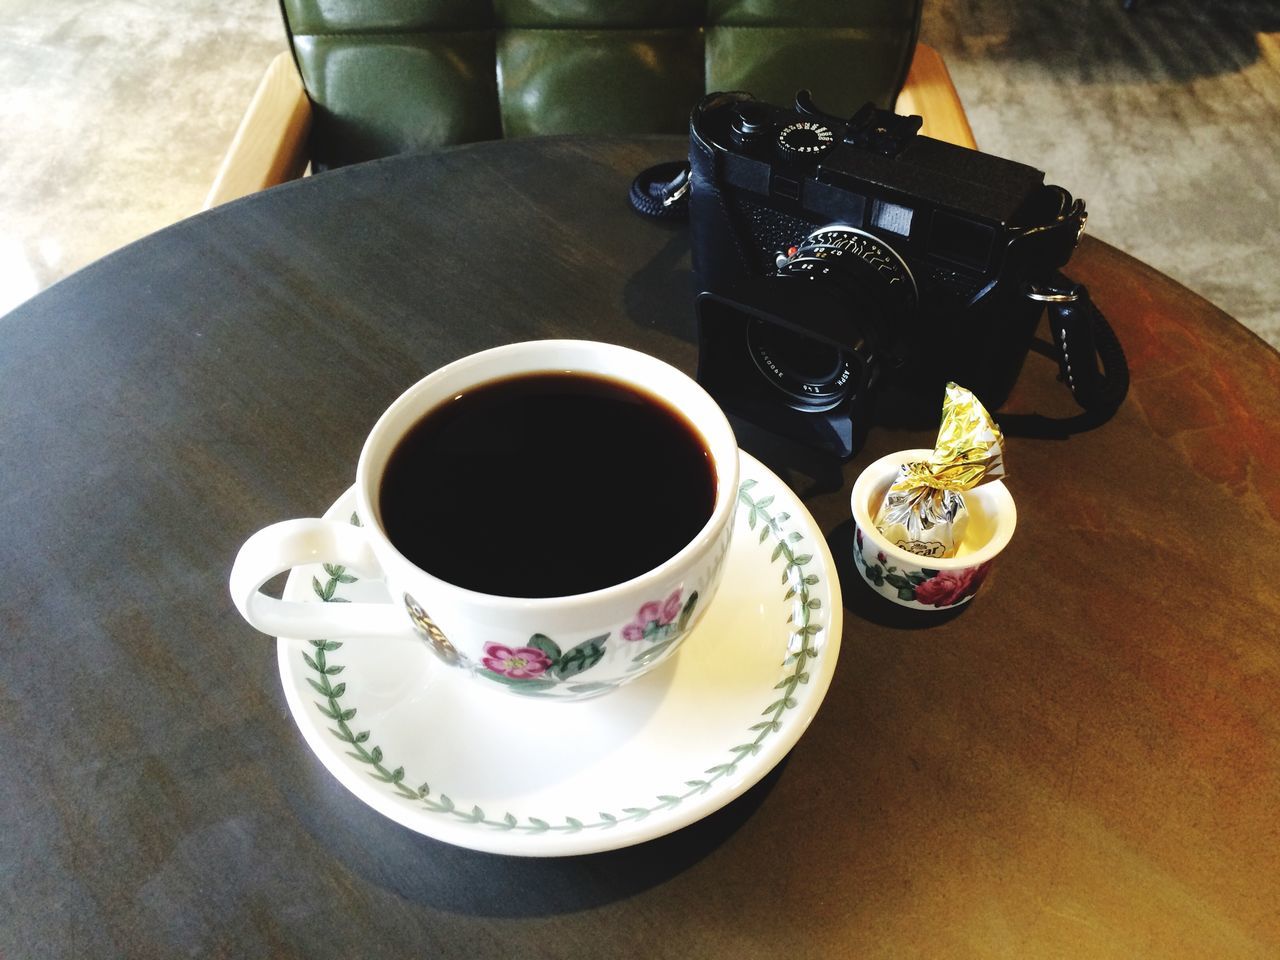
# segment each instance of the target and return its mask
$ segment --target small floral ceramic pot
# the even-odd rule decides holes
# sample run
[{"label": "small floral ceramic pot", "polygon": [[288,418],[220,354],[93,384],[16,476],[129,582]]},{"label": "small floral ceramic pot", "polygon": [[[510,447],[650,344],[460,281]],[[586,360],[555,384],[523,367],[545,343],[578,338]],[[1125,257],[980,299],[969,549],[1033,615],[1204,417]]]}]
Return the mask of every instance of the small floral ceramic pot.
[{"label": "small floral ceramic pot", "polygon": [[970,519],[956,557],[946,558],[923,558],[889,542],[875,527],[873,519],[902,463],[925,459],[933,452],[924,448],[895,452],[872,463],[857,477],[850,500],[855,526],[854,562],[866,582],[882,596],[905,607],[928,610],[946,609],[967,602],[984,582],[998,553],[1008,544],[1016,524],[1016,508],[1006,486],[998,480],[983,484],[965,494]]},{"label": "small floral ceramic pot", "polygon": [[[737,440],[721,409],[693,379],[656,358],[611,344],[548,340],[504,346],[466,357],[434,372],[406,391],[380,418],[365,443],[356,472],[355,497],[359,526],[318,519],[285,520],[257,532],[241,549],[231,573],[232,598],[247,622],[265,633],[299,639],[385,641],[415,634],[444,664],[478,680],[483,686],[528,696],[562,700],[582,699],[604,693],[650,670],[673,654],[704,612],[719,584],[733,527],[739,465]],[[396,549],[380,526],[377,493],[385,465],[402,436],[429,410],[475,384],[533,371],[580,372],[630,383],[678,408],[701,435],[715,471],[717,493],[710,518],[690,543],[656,567],[621,584],[573,596],[529,599],[479,593],[450,584],[415,566]],[[386,579],[391,603],[301,603],[273,598],[260,591],[269,579],[296,566],[323,563],[332,569],[350,568]]]}]

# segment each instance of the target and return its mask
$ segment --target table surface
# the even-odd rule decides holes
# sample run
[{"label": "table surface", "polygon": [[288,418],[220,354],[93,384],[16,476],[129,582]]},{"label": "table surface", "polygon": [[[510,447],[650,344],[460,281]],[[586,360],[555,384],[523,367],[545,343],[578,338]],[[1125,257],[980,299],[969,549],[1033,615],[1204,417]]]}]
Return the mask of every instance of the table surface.
[{"label": "table surface", "polygon": [[[225,586],[234,552],[251,532],[275,520],[318,513],[350,484],[363,436],[390,400],[432,368],[481,348],[533,337],[592,337],[632,346],[694,368],[686,230],[639,220],[624,202],[633,173],[683,150],[677,139],[551,140],[485,144],[336,171],[199,215],[101,260],[0,320],[0,809],[0,956],[637,956],[655,957],[1152,956],[1275,957],[1280,949],[1280,592],[1274,587],[1280,514],[1280,356],[1206,301],[1106,244],[1086,241],[1071,265],[1116,326],[1133,370],[1129,400],[1107,424],[1066,437],[1011,436],[1008,456],[1020,527],[981,595],[958,616],[916,620],[872,597],[851,566],[848,491],[861,466],[892,450],[929,444],[929,432],[878,427],[843,472],[778,469],[805,500],[836,555],[846,603],[843,649],[827,702],[784,764],[750,793],[695,826],[638,847],[578,858],[534,860],[479,854],[419,836],[379,816],[338,784],[305,746],[283,700],[273,643],[244,625]],[[1005,411],[1070,416],[1073,406],[1048,359],[1033,354]]]}]

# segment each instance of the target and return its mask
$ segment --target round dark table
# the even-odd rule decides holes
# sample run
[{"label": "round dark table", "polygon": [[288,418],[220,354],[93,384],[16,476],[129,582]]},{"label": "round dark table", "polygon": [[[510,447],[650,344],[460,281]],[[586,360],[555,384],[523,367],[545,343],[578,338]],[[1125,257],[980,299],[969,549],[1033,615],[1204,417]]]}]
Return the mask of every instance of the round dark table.
[{"label": "round dark table", "polygon": [[[1280,953],[1280,589],[1280,355],[1210,304],[1106,244],[1085,241],[1071,266],[1119,330],[1133,370],[1130,398],[1110,422],[1074,433],[1019,431],[1009,438],[1010,486],[1019,504],[1019,531],[979,597],[962,614],[921,621],[901,616],[869,593],[850,562],[849,486],[863,464],[892,450],[929,444],[930,432],[875,427],[864,450],[840,472],[774,466],[805,499],[838,559],[846,608],[843,652],[826,704],[787,760],[751,792],[694,826],[635,848],[569,859],[529,860],[474,853],[419,836],[376,814],[337,783],[305,746],[283,700],[273,643],[244,625],[227,596],[227,571],[242,540],[270,521],[318,513],[351,483],[362,439],[385,405],[428,370],[480,348],[528,338],[592,337],[647,350],[692,371],[695,360],[686,231],[641,220],[626,208],[626,188],[637,169],[683,152],[677,139],[501,142],[373,163],[290,184],[184,221],[90,266],[0,320],[0,811],[0,957],[470,957],[1261,956]],[[1033,354],[1004,413],[1073,414],[1050,360]]]}]

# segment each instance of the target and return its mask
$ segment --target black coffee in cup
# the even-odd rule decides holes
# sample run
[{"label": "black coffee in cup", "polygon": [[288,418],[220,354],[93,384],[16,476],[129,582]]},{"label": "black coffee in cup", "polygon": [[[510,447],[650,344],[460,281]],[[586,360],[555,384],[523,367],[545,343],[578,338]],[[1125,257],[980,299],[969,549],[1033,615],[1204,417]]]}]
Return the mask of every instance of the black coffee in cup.
[{"label": "black coffee in cup", "polygon": [[716,467],[701,435],[676,408],[634,386],[602,376],[562,372],[539,372],[486,382],[429,411],[400,439],[385,468],[379,490],[381,525],[395,548],[418,567],[451,584],[484,593],[525,598],[568,596],[620,584],[656,567],[688,545],[711,517],[717,494]]}]

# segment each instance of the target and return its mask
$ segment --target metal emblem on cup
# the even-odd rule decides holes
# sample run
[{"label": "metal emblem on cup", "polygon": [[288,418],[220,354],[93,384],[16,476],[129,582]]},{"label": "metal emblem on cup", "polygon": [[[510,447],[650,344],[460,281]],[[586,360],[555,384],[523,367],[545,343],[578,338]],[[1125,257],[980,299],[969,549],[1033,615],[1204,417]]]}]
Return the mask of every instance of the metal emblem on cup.
[{"label": "metal emblem on cup", "polygon": [[458,663],[459,657],[456,649],[426,612],[409,594],[405,592],[403,600],[411,621],[421,637],[425,640],[429,648],[445,663],[452,666]]},{"label": "metal emblem on cup", "polygon": [[[535,341],[496,348],[451,363],[413,385],[383,413],[366,440],[357,468],[355,492],[361,528],[311,518],[277,523],[250,537],[235,560],[230,585],[235,605],[250,624],[268,634],[293,638],[386,641],[415,636],[424,640],[442,662],[493,689],[557,700],[581,699],[606,692],[654,669],[684,643],[717,591],[732,530],[738,480],[738,450],[733,431],[717,404],[693,379],[658,359],[623,347],[585,341]],[[612,436],[621,426],[578,436],[570,427],[572,419],[537,417],[513,429],[519,434],[553,423],[538,443],[565,443],[564,451],[634,451],[634,469],[593,471],[587,459],[584,478],[555,475],[559,458],[550,455],[540,466],[523,457],[509,458],[497,492],[467,503],[470,482],[458,462],[433,450],[426,469],[408,474],[415,493],[445,475],[457,483],[448,496],[391,497],[387,477],[401,470],[400,442],[441,409],[467,411],[458,398],[510,381],[544,376],[590,379],[596,392],[622,391],[631,407],[651,402],[662,410],[635,426],[637,440]],[[274,576],[293,567],[322,562],[337,563],[386,580],[397,603],[298,604],[270,597],[259,588]],[[690,449],[683,468],[669,452],[681,445],[662,434],[666,420],[678,421]],[[606,495],[588,509],[567,492],[604,486]],[[567,417],[581,406],[574,397],[545,399],[539,394],[529,404],[558,402]],[[441,436],[468,435],[445,424]],[[659,491],[667,499],[662,510],[652,508]],[[525,554],[545,540],[546,552]],[[412,524],[400,514],[409,501]],[[601,423],[618,424],[612,413]]]}]

